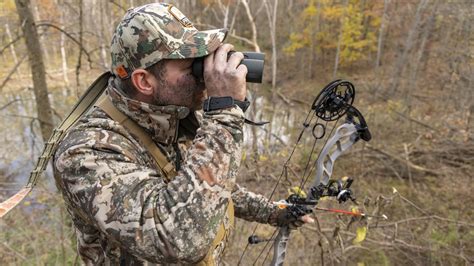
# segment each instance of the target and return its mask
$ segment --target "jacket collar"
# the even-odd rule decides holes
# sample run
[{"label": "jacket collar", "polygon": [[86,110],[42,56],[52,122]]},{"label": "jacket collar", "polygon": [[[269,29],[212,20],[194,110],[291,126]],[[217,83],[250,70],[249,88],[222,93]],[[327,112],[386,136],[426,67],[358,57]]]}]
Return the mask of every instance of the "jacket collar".
[{"label": "jacket collar", "polygon": [[129,98],[119,89],[114,86],[113,78],[110,78],[107,93],[113,104],[123,113],[150,133],[153,140],[160,143],[167,145],[171,144],[177,141],[178,134],[179,120],[184,119],[190,112],[189,108],[181,106],[172,105],[162,106],[158,106],[146,103]]}]

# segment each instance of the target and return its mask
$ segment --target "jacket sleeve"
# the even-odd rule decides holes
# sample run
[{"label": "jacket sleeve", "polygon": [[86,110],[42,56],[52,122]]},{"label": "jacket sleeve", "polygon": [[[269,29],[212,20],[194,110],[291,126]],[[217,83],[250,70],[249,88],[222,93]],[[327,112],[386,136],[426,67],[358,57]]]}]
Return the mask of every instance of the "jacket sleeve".
[{"label": "jacket sleeve", "polygon": [[[127,133],[120,134],[113,130],[113,125],[109,129],[88,127],[87,123],[70,131],[58,150],[54,162],[56,182],[70,208],[77,209],[88,223],[95,225],[108,242],[115,243],[132,255],[157,263],[193,263],[205,256],[224,217],[231,192],[234,188],[236,173],[240,163],[242,138],[243,112],[237,107],[206,114],[188,153],[186,160],[175,178],[168,185],[164,182],[159,172],[145,163],[143,157]],[[116,122],[114,127],[120,127]]]},{"label": "jacket sleeve", "polygon": [[232,194],[232,198],[234,203],[235,213],[236,217],[252,222],[267,223],[269,222],[269,218],[271,214],[277,211],[278,207],[270,202],[267,198],[262,195],[257,194],[237,185],[236,185]]}]

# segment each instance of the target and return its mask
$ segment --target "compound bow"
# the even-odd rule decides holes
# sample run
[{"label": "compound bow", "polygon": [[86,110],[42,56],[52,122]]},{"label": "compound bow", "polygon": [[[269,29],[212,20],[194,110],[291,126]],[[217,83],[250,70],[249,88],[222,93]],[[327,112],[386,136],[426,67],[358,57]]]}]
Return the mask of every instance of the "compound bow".
[{"label": "compound bow", "polygon": [[[287,169],[292,156],[306,129],[313,124],[312,133],[315,140],[303,174],[299,188],[303,188],[312,172],[316,168],[315,178],[307,193],[293,193],[288,199],[275,202],[280,208],[288,208],[289,214],[298,217],[307,213],[311,212],[311,208],[333,211],[333,210],[315,207],[321,197],[335,197],[341,203],[350,199],[356,201],[350,188],[353,180],[349,179],[343,183],[339,181],[331,180],[335,160],[359,140],[370,141],[371,135],[365,120],[361,113],[352,105],[355,97],[355,88],[351,82],[343,80],[335,80],[326,86],[315,99],[307,116],[292,152],[284,165],[283,170],[269,198],[271,199],[283,175],[287,173]],[[255,235],[258,226],[256,226],[240,258],[240,263],[249,245],[264,242],[268,242],[256,260],[258,260],[269,243],[273,241],[274,252],[271,265],[283,265],[286,253],[286,249],[290,234],[289,226],[280,227],[278,235],[274,239],[275,231],[270,239],[262,239]],[[325,137],[327,124],[332,121],[336,121],[324,146],[318,156],[316,161],[308,172],[317,140]],[[334,211],[363,217],[366,214],[336,210]],[[345,122],[333,132],[339,119],[346,115]],[[317,121],[323,120],[325,124]],[[316,122],[312,122],[316,116]]]}]

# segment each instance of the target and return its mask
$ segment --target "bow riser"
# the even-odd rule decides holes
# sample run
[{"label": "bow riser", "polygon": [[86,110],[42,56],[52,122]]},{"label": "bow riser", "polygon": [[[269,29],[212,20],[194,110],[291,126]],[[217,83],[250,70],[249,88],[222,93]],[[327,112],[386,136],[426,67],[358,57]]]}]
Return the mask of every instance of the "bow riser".
[{"label": "bow riser", "polygon": [[275,266],[282,266],[285,259],[287,246],[290,234],[290,230],[288,226],[284,226],[286,227],[281,227],[277,236],[275,239],[274,248],[274,252],[272,261],[270,265]]}]

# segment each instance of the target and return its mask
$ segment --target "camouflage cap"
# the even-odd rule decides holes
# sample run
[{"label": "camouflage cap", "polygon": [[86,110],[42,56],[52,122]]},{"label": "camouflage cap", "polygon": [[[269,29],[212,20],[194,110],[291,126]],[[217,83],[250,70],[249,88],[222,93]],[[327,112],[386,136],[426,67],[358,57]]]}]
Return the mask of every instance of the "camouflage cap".
[{"label": "camouflage cap", "polygon": [[154,3],[131,9],[129,9],[117,27],[113,35],[111,45],[112,72],[117,76],[123,79],[128,78],[135,69],[146,68],[158,62],[163,59],[177,59],[201,57],[210,54],[216,50],[226,37],[227,29],[219,29],[204,31],[199,31],[193,26],[192,22],[175,7],[172,5],[164,3]]}]

